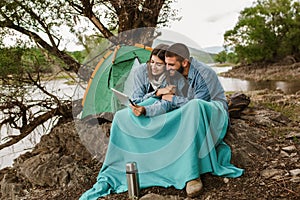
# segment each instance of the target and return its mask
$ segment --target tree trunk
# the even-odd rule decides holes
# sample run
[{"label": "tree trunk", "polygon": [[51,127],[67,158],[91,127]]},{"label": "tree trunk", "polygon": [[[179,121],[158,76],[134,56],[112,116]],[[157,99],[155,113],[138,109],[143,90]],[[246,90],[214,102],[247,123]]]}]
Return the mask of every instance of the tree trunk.
[{"label": "tree trunk", "polygon": [[128,3],[121,6],[119,4],[112,2],[112,4],[116,11],[119,21],[119,30],[118,28],[119,37],[118,35],[119,43],[123,43],[133,45],[136,43],[145,44],[143,45],[151,46],[153,41],[155,38],[154,33],[154,29],[157,25],[160,11],[165,1],[166,0],[160,0],[155,2],[147,0],[141,5],[137,1],[132,1],[132,5]]}]

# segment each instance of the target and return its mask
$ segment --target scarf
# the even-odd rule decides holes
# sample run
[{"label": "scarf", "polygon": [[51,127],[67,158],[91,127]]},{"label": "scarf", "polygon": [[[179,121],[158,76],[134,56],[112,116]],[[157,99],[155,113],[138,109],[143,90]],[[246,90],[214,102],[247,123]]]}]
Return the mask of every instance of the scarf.
[{"label": "scarf", "polygon": [[158,79],[159,80],[154,79],[150,80],[150,83],[154,90],[158,89],[166,78],[166,76],[164,73],[160,75]]}]

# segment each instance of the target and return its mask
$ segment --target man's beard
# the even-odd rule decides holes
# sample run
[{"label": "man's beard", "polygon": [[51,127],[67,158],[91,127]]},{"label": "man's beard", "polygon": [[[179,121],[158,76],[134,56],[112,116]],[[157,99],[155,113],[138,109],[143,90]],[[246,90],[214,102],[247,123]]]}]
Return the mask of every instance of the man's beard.
[{"label": "man's beard", "polygon": [[180,67],[177,71],[178,72],[181,74],[183,73],[184,69],[181,64]]},{"label": "man's beard", "polygon": [[168,74],[167,75],[168,79],[171,84],[175,84],[176,85],[178,81],[179,80],[183,77],[183,73],[184,69],[182,66],[182,64],[178,70],[172,70],[172,72],[168,71],[167,72]]},{"label": "man's beard", "polygon": [[[180,65],[180,68],[176,70],[171,70],[175,73],[171,76],[175,76],[174,77],[179,75],[179,74],[183,75],[182,74],[184,70],[185,69],[181,66],[183,65]],[[170,71],[168,71],[168,72],[170,76]]]}]

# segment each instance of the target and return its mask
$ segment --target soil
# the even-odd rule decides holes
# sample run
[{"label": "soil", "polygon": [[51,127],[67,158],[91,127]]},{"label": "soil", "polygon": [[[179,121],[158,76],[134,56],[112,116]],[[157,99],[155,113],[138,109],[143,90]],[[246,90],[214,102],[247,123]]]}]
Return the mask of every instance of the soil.
[{"label": "soil", "polygon": [[[290,95],[286,95],[279,91],[262,90],[244,93],[251,98],[251,103],[243,112],[240,118],[231,118],[231,126],[224,141],[232,148],[232,164],[245,169],[245,174],[238,178],[231,179],[205,174],[201,176],[204,187],[200,195],[194,199],[204,200],[221,199],[300,199],[300,92]],[[81,142],[85,140],[96,142],[100,147],[106,147],[106,140],[109,135],[110,121],[111,117],[103,116],[97,119],[83,122],[64,121],[52,129],[51,134],[45,135],[33,151],[25,154],[16,159],[13,166],[0,170],[1,199],[46,199],[63,200],[78,199],[83,192],[92,187],[96,180],[97,175],[101,166],[101,155],[93,157]],[[141,190],[140,200],[155,199],[160,200],[188,200],[185,190],[179,190],[172,188],[151,187]],[[128,200],[127,192],[119,194],[113,194],[98,199],[116,200]],[[98,144],[89,134],[98,129],[105,133]],[[74,124],[85,127],[86,139],[79,138]],[[297,63],[296,70],[295,77],[299,75],[299,67]],[[282,71],[281,76],[287,72]],[[234,75],[238,77],[238,72]]]}]

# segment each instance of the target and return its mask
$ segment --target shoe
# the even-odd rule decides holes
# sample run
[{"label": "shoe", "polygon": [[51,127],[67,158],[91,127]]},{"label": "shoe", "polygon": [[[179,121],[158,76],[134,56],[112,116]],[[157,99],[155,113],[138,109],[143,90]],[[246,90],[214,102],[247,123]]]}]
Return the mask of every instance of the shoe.
[{"label": "shoe", "polygon": [[188,182],[187,181],[186,188],[186,192],[188,197],[194,197],[199,195],[203,187],[202,181],[199,179],[201,178],[193,180],[192,180]]}]

